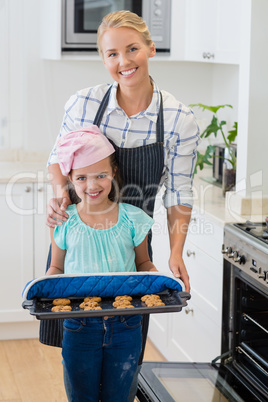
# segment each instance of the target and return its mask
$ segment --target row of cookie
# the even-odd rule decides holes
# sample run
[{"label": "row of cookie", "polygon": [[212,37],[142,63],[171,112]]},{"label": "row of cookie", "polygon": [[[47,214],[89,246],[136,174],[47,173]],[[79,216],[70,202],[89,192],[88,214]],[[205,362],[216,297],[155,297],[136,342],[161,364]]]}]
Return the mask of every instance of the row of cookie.
[{"label": "row of cookie", "polygon": [[[84,310],[100,310],[103,308],[98,304],[102,301],[101,297],[94,296],[90,297],[85,297],[83,302],[78,306]],[[71,303],[70,299],[64,298],[62,299],[54,299],[53,302],[54,307],[52,309],[53,312],[69,311],[73,310],[70,305]],[[118,309],[123,308],[135,308],[131,303],[133,297],[126,295],[121,296],[117,296],[112,306]],[[144,295],[141,299],[146,305],[148,307],[156,307],[166,305],[162,301],[159,295],[152,294],[150,295]]]}]

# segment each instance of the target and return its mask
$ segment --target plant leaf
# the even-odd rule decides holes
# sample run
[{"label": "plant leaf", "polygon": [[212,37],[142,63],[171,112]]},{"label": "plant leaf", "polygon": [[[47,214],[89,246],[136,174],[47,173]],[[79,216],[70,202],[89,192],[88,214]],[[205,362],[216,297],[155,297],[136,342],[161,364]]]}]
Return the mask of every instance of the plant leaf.
[{"label": "plant leaf", "polygon": [[210,124],[208,125],[201,135],[201,138],[205,137],[205,138],[209,137],[213,132],[214,134],[214,136],[217,137],[217,133],[220,129],[220,126],[218,124],[218,120],[216,116],[214,114]]},{"label": "plant leaf", "polygon": [[202,108],[203,112],[204,110],[208,110],[215,114],[216,114],[219,109],[222,108],[228,107],[233,108],[232,105],[227,104],[223,105],[214,106],[210,106],[199,103],[197,104],[191,104],[188,106],[193,107],[197,107]]},{"label": "plant leaf", "polygon": [[204,166],[204,164],[211,165],[212,165],[212,162],[210,160],[213,156],[215,150],[215,146],[209,145],[206,150],[205,154],[201,154],[198,150],[197,153],[197,159],[193,176],[197,173],[197,168],[199,167],[200,170],[203,170]]},{"label": "plant leaf", "polygon": [[237,137],[237,122],[234,122],[233,128],[235,129],[228,131],[229,135],[227,138],[228,138],[229,142],[229,143],[233,143],[234,142],[236,137]]}]

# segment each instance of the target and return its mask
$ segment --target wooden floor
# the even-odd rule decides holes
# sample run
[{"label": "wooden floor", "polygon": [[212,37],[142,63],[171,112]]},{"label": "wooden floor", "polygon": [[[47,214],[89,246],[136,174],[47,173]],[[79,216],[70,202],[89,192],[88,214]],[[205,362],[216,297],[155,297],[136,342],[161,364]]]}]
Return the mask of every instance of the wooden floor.
[{"label": "wooden floor", "polygon": [[[0,401],[19,402],[65,402],[67,401],[64,389],[62,374],[61,353],[61,349],[43,345],[36,339],[28,339],[26,340],[16,340],[0,341]],[[148,339],[145,352],[144,360],[160,361],[165,359]]]}]

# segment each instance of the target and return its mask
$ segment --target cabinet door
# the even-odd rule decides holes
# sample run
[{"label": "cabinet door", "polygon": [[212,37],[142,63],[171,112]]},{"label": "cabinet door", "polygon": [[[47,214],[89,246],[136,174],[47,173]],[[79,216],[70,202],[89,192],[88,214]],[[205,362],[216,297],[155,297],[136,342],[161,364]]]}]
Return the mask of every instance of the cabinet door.
[{"label": "cabinet door", "polygon": [[34,278],[39,277],[45,275],[46,266],[48,254],[50,243],[50,230],[46,223],[46,209],[49,199],[53,197],[53,192],[51,187],[49,183],[42,183],[42,182],[34,185],[34,204],[35,208],[34,223],[34,269],[33,276]]},{"label": "cabinet door", "polygon": [[28,312],[21,307],[21,298],[22,292],[27,282],[31,280],[33,276],[33,217],[34,213],[33,206],[33,188],[32,184],[10,183],[0,185],[1,230],[0,231],[1,257],[1,273],[0,296],[0,322],[25,321],[33,320]]},{"label": "cabinet door", "polygon": [[173,313],[172,316],[168,352],[166,356],[168,360],[184,362],[206,362],[210,361],[220,354],[221,334],[220,328],[212,321],[208,319],[199,305],[194,302],[194,297],[188,302],[188,306],[178,313]]},{"label": "cabinet door", "polygon": [[220,354],[221,336],[221,327],[222,285],[222,263],[220,263],[209,256],[189,241],[185,242],[184,260],[190,277],[191,289],[191,298],[188,303],[187,307],[183,309],[180,313],[172,317],[168,354],[168,359],[174,358],[181,361],[193,361],[197,362],[210,361]]},{"label": "cabinet door", "polygon": [[240,20],[241,0],[187,0],[186,7],[186,48],[185,52],[186,56],[186,60],[193,61],[198,61],[237,64],[239,63],[240,33]]}]

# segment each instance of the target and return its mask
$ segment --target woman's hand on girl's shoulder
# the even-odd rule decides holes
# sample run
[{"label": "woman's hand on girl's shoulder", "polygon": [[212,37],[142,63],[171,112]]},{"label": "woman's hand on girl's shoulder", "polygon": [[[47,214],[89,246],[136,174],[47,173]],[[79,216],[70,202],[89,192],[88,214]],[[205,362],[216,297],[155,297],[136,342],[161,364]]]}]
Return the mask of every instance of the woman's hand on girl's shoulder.
[{"label": "woman's hand on girl's shoulder", "polygon": [[48,204],[47,205],[47,219],[46,223],[50,228],[54,228],[56,225],[60,225],[68,219],[68,215],[65,211],[66,209],[71,203],[70,199],[66,197],[62,198],[54,198],[50,199]]}]

